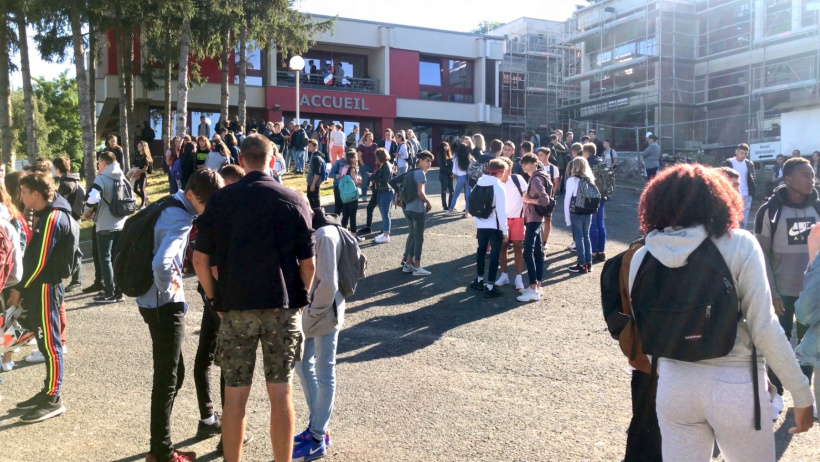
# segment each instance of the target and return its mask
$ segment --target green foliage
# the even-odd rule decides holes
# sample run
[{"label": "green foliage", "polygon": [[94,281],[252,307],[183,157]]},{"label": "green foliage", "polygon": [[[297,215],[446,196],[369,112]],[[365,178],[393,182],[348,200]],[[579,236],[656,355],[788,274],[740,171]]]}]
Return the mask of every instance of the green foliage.
[{"label": "green foliage", "polygon": [[503,25],[503,22],[495,21],[484,20],[479,22],[478,26],[474,29],[469,32],[479,34],[488,34],[491,30]]}]

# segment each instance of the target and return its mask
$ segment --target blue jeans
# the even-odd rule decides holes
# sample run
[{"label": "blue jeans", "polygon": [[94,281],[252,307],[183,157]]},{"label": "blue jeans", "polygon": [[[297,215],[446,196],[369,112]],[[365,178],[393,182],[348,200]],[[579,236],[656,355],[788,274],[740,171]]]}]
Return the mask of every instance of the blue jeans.
[{"label": "blue jeans", "polygon": [[742,229],[747,229],[748,220],[750,215],[750,210],[752,205],[753,197],[748,195],[743,197],[744,203],[743,220],[742,225]]},{"label": "blue jeans", "polygon": [[295,169],[298,171],[304,171],[305,158],[306,150],[294,150],[293,157],[294,155]]},{"label": "blue jeans", "polygon": [[591,215],[581,215],[570,213],[571,228],[574,240],[576,244],[577,260],[577,265],[591,264],[591,250],[590,231]]},{"label": "blue jeans", "polygon": [[370,182],[370,178],[372,173],[372,167],[364,165],[360,165],[359,169],[359,173],[362,178],[362,182],[360,186],[361,196],[362,198],[366,199],[368,195],[368,191],[369,187],[368,186]]},{"label": "blue jeans", "polygon": [[171,173],[169,171],[168,175],[170,190],[170,194],[174,194],[179,190],[177,180],[173,177]]},{"label": "blue jeans", "polygon": [[604,210],[605,202],[601,201],[598,211],[592,215],[590,232],[591,248],[592,253],[601,253],[605,252],[606,237],[605,218],[605,212]]},{"label": "blue jeans", "polygon": [[285,172],[289,171],[290,169],[290,163],[292,159],[293,161],[293,150],[290,148],[286,148],[283,154],[283,158],[285,163]]},{"label": "blue jeans", "polygon": [[523,254],[524,261],[527,267],[529,283],[531,286],[543,280],[543,275],[544,255],[542,245],[541,236],[542,222],[525,223],[525,230]]},{"label": "blue jeans", "polygon": [[458,197],[462,190],[464,190],[465,200],[465,210],[469,209],[468,208],[470,192],[470,188],[468,183],[468,179],[467,175],[463,175],[457,177],[455,188],[451,199],[449,208],[451,211],[454,210]]},{"label": "blue jeans", "polygon": [[405,246],[404,259],[411,257],[414,263],[419,264],[424,240],[424,234],[426,214],[417,212],[408,211],[404,211],[408,223],[409,231]]},{"label": "blue jeans", "polygon": [[118,253],[118,243],[121,231],[117,230],[115,231],[98,231],[97,237],[99,257],[103,281],[104,291],[105,296],[109,297],[115,295],[119,295],[120,293],[115,284],[113,274],[113,263]]},{"label": "blue jeans", "polygon": [[378,191],[378,205],[382,218],[382,233],[386,233],[389,234],[391,230],[391,226],[392,222],[390,214],[390,209],[395,194],[391,191]]},{"label": "blue jeans", "polygon": [[338,330],[329,334],[305,339],[302,361],[296,363],[295,370],[304,391],[309,411],[309,424],[311,433],[315,439],[321,440],[327,432],[328,426],[334,403],[336,383],[335,371],[338,336]]},{"label": "blue jeans", "polygon": [[[486,251],[489,243],[490,249],[490,257],[489,262],[488,277],[484,283],[491,286],[496,280],[499,262],[500,254],[502,250],[503,236],[502,231],[495,229],[486,229],[478,228],[477,235],[478,246],[476,255],[477,273],[478,278],[484,276]],[[504,250],[506,252],[506,245]]]}]

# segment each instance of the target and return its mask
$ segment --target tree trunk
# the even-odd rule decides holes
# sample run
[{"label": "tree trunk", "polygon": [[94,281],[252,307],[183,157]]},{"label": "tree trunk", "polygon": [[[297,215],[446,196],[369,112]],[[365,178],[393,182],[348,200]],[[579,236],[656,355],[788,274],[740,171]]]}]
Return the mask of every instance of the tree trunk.
[{"label": "tree trunk", "polygon": [[190,48],[190,33],[191,23],[190,18],[183,19],[180,41],[180,52],[178,82],[177,123],[176,132],[177,136],[182,136],[186,133],[187,123],[188,77],[188,63]]},{"label": "tree trunk", "polygon": [[[221,76],[221,98],[220,121],[227,123],[229,120],[229,90],[230,48],[230,30],[226,30],[223,34],[221,42],[222,51],[220,56]],[[219,130],[220,126],[216,128]]]},{"label": "tree trunk", "polygon": [[27,153],[30,161],[34,160],[39,156],[34,115],[34,101],[33,90],[31,80],[31,72],[29,58],[26,25],[26,18],[21,6],[16,13],[16,21],[18,32],[24,100],[25,119],[26,123]]},{"label": "tree trunk", "polygon": [[125,71],[124,75],[126,96],[126,106],[128,126],[129,130],[135,130],[128,132],[128,146],[123,146],[123,160],[124,164],[122,167],[125,172],[130,169],[131,154],[132,150],[136,153],[136,137],[139,136],[134,125],[143,121],[137,121],[134,115],[134,96],[133,92],[134,76],[134,52],[133,48],[134,38],[134,30],[129,27],[129,31],[125,38],[125,52],[124,57],[125,63]]},{"label": "tree trunk", "polygon": [[172,83],[173,62],[169,59],[170,53],[166,53],[166,57],[164,83],[164,94],[163,129],[163,150],[167,149],[171,146],[172,134],[172,91],[171,87]]},{"label": "tree trunk", "polygon": [[[240,30],[239,45],[239,78],[238,101],[238,108],[239,124],[244,127],[246,124],[246,98],[247,56],[247,40],[248,30],[247,23],[244,22]],[[249,133],[248,129],[245,133]]]},{"label": "tree trunk", "polygon": [[2,151],[2,161],[8,168],[12,167],[14,162],[13,141],[13,134],[11,124],[12,118],[11,111],[9,69],[9,40],[7,23],[8,17],[7,4],[3,3],[0,7],[0,151]]},{"label": "tree trunk", "polygon": [[75,67],[78,90],[78,98],[82,132],[82,142],[84,155],[83,165],[85,176],[86,189],[90,191],[96,176],[96,156],[93,132],[94,132],[91,108],[93,102],[90,98],[89,87],[89,76],[86,72],[84,63],[83,52],[82,21],[81,23],[78,0],[70,0],[69,11],[69,20],[71,25]]},{"label": "tree trunk", "polygon": [[[121,28],[116,31],[116,52],[118,71],[118,78],[119,96],[118,100],[119,106],[119,130],[118,143],[121,147],[123,152],[123,164],[128,157],[129,136],[129,128],[130,122],[128,118],[128,100],[126,86],[126,66],[125,62],[126,50],[125,40],[130,34],[125,33]],[[120,166],[125,170],[125,165]]]},{"label": "tree trunk", "polygon": [[96,90],[95,86],[96,74],[96,66],[99,52],[98,47],[96,31],[90,24],[88,32],[89,36],[88,43],[89,43],[88,56],[88,68],[87,76],[89,92],[89,97],[88,104],[91,116],[91,131],[92,139],[95,143],[97,139],[96,122]]}]

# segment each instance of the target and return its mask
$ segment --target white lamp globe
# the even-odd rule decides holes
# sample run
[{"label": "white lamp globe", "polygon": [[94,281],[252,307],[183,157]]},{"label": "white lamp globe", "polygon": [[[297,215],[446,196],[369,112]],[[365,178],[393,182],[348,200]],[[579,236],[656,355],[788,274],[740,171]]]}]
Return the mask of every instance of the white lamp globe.
[{"label": "white lamp globe", "polygon": [[294,56],[290,59],[289,64],[290,69],[296,71],[300,71],[304,69],[305,63],[304,59],[301,56],[297,55],[295,56]]}]

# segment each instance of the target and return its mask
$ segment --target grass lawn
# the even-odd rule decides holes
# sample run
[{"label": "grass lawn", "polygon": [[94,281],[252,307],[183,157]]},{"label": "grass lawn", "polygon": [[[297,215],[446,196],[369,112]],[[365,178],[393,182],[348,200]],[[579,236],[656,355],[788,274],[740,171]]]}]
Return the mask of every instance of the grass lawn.
[{"label": "grass lawn", "polygon": [[[160,171],[148,176],[146,190],[149,202],[153,202],[161,198],[169,193],[169,185],[166,173]],[[290,173],[283,175],[283,184],[288,187],[304,195],[306,192],[306,184],[305,175],[297,175]],[[93,222],[89,220],[80,222],[81,234],[80,241],[86,241],[91,239],[91,231],[93,226]],[[324,182],[319,194],[323,196],[333,194],[332,185],[332,181],[329,180]]]}]

